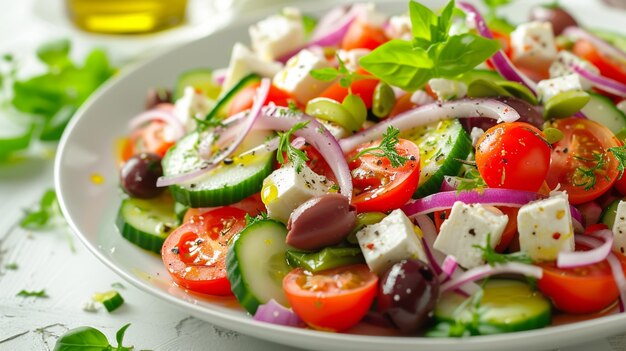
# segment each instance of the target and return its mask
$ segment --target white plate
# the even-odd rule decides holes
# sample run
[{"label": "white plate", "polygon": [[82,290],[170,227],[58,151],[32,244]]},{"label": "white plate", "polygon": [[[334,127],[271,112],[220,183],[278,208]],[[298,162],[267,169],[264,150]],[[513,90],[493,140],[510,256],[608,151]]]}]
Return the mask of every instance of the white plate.
[{"label": "white plate", "polygon": [[[172,285],[159,257],[141,250],[122,239],[114,226],[115,213],[119,202],[118,180],[114,156],[116,140],[127,133],[126,124],[130,117],[141,111],[147,89],[151,87],[172,86],[181,71],[199,66],[220,67],[226,66],[232,44],[237,40],[247,42],[247,26],[251,20],[238,19],[237,23],[226,29],[186,45],[125,72],[102,88],[79,112],[68,127],[59,147],[55,168],[55,182],[62,210],[72,229],[93,254],[123,278],[148,293],[156,296],[190,314],[215,324],[257,337],[294,346],[314,349],[349,350],[501,350],[505,348],[509,350],[547,349],[583,342],[626,331],[626,314],[608,316],[586,321],[532,331],[464,339],[442,339],[342,334],[284,327],[254,321],[241,310],[236,308],[232,299],[202,297],[188,293]],[[586,24],[610,29],[613,24],[626,23],[626,15],[618,11],[610,11],[598,3],[587,1],[560,1],[569,8]],[[518,1],[511,7],[510,16],[513,20],[522,21],[530,6],[540,1]],[[406,0],[400,2],[386,2],[381,6],[389,13],[406,12]],[[305,10],[310,13],[320,13],[327,5],[317,3]],[[93,175],[104,177],[104,183],[98,184],[93,181]],[[443,1],[429,0],[427,4],[441,6]],[[370,334],[374,332],[363,328],[359,333]]]}]

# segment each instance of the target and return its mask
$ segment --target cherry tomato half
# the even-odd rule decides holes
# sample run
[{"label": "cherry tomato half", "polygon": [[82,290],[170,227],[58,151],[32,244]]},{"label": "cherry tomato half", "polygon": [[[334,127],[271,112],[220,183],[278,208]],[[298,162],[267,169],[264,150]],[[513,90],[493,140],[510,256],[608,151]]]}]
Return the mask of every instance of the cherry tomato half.
[{"label": "cherry tomato half", "polygon": [[283,280],[283,288],[290,304],[297,315],[312,328],[324,330],[341,331],[349,328],[355,325],[362,319],[369,309],[377,293],[377,287],[378,279],[375,273],[370,272],[369,268],[364,263],[332,269],[314,273],[310,273],[298,268],[287,274]]},{"label": "cherry tomato half", "polygon": [[[262,212],[266,211],[265,205],[262,203],[260,192],[252,195],[236,203],[229,205],[230,207],[234,207],[245,211],[251,216],[256,216]],[[209,211],[220,208],[218,207],[209,207],[205,208],[189,208],[184,215],[183,222],[187,222],[194,216],[200,215]]]},{"label": "cherry tomato half", "polygon": [[618,174],[618,161],[610,154],[606,152],[607,148],[620,146],[621,142],[615,137],[611,131],[602,125],[591,120],[571,117],[569,118],[556,120],[552,126],[560,130],[564,135],[563,139],[553,145],[550,168],[546,180],[550,188],[554,189],[559,183],[561,190],[567,191],[570,203],[579,204],[593,200],[609,190],[617,178]]},{"label": "cherry tomato half", "polygon": [[[239,112],[252,108],[254,98],[256,95],[257,89],[260,85],[260,83],[254,83],[238,92],[231,103],[228,110],[229,116],[231,116]],[[295,102],[295,99],[288,93],[272,85],[271,86],[264,104],[265,105],[272,102],[278,106],[288,107],[289,102]]]},{"label": "cherry tomato half", "polygon": [[225,259],[230,238],[245,227],[245,211],[234,207],[221,207],[199,215],[194,216],[169,235],[164,244],[161,252],[163,261],[174,282],[187,289],[196,292],[214,295],[232,295],[230,284],[226,276]]},{"label": "cherry tomato half", "polygon": [[383,28],[379,27],[373,26],[361,20],[358,19],[353,21],[342,41],[341,46],[342,50],[349,50],[363,48],[373,50],[384,43],[388,41]]},{"label": "cherry tomato half", "polygon": [[[398,208],[406,203],[411,197],[418,185],[419,179],[420,159],[418,147],[411,141],[400,138],[396,148],[399,155],[408,159],[402,166],[393,168],[387,158],[365,153],[357,159],[349,163],[353,180],[354,192],[352,204],[356,207],[358,212],[384,212]],[[349,160],[366,148],[380,145],[380,140],[361,146],[349,155]]]},{"label": "cherry tomato half", "polygon": [[573,47],[574,54],[588,61],[597,67],[602,75],[622,82],[626,81],[626,65],[602,53],[590,42],[586,40],[578,40]]},{"label": "cherry tomato half", "polygon": [[530,124],[522,122],[515,122],[511,123],[502,123],[494,126],[485,132],[482,137],[478,140],[476,148],[476,165],[483,179],[489,187],[533,191],[537,191],[545,180],[550,164],[550,147],[540,130]]}]

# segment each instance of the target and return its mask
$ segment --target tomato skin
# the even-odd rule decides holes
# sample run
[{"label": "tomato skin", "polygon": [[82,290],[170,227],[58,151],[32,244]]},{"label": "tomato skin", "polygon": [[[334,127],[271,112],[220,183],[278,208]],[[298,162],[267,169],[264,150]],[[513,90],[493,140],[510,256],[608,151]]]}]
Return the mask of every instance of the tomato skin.
[{"label": "tomato skin", "polygon": [[[558,129],[564,134],[563,139],[553,145],[551,157],[552,161],[546,180],[550,188],[554,189],[560,184],[561,190],[567,191],[570,203],[579,204],[594,200],[609,190],[616,180],[618,175],[617,167],[619,162],[611,155],[607,155],[606,150],[611,147],[616,147],[622,144],[610,130],[598,123],[591,120],[571,117],[557,120],[551,126]],[[580,167],[589,169],[598,163],[585,160],[594,160],[594,154],[604,154],[605,166],[596,175],[596,183],[591,189],[586,189],[589,179],[576,170]]]},{"label": "tomato skin", "polygon": [[574,54],[588,61],[597,67],[600,71],[601,75],[622,82],[626,81],[626,65],[620,63],[616,60],[603,54],[589,41],[582,39],[576,42],[573,48]]},{"label": "tomato skin", "polygon": [[[402,166],[393,168],[387,158],[366,154],[349,163],[353,179],[354,191],[352,202],[358,212],[385,212],[398,208],[406,203],[411,197],[418,185],[419,179],[420,161],[419,148],[409,140],[399,139],[396,149],[399,155],[410,159]],[[380,144],[380,140],[361,146],[348,155],[348,159],[354,157],[360,150]]]},{"label": "tomato skin", "polygon": [[543,276],[538,282],[538,286],[539,290],[551,299],[555,307],[564,312],[574,314],[583,314],[597,312],[602,310],[608,307],[615,302],[619,295],[619,291],[612,276],[611,270],[607,262],[603,261],[593,265],[576,268],[564,269],[557,268],[555,263],[542,263],[538,265],[543,269]]},{"label": "tomato skin", "polygon": [[550,164],[550,148],[541,131],[528,123],[519,122],[497,124],[484,133],[478,141],[476,148],[476,163],[481,176],[489,187],[523,190],[536,192],[541,186],[546,177]]},{"label": "tomato skin", "polygon": [[[249,109],[252,107],[254,98],[257,90],[260,85],[260,82],[252,84],[238,92],[229,106],[228,111],[229,116],[235,115],[235,114]],[[289,102],[295,102],[295,99],[288,93],[272,85],[271,85],[266,99],[264,105],[272,102],[278,106],[288,107]]]},{"label": "tomato skin", "polygon": [[[360,97],[363,101],[367,109],[371,108],[375,89],[379,82],[378,79],[373,78],[371,79],[367,79],[357,80],[352,83],[351,88],[352,93]],[[341,103],[348,94],[349,90],[341,86],[339,82],[336,82],[321,93],[320,97],[324,97],[329,98]],[[356,73],[369,76],[369,73],[361,68],[359,68]]]},{"label": "tomato skin", "polygon": [[[266,211],[265,205],[262,203],[260,192],[252,195],[236,203],[229,205],[229,207],[234,207],[245,211],[249,215],[253,217],[261,213]],[[184,215],[183,222],[188,222],[193,216],[197,216],[210,211],[221,207],[208,207],[206,208],[189,208]]]},{"label": "tomato skin", "polygon": [[[169,235],[164,244],[161,253],[163,261],[174,282],[180,286],[195,292],[213,295],[226,296],[232,295],[229,282],[226,275],[225,260],[230,238],[245,227],[245,211],[234,207],[221,207],[192,217]],[[206,256],[207,260],[202,259]]]},{"label": "tomato skin", "polygon": [[349,50],[363,48],[373,50],[375,49],[389,40],[386,36],[383,28],[373,26],[359,19],[353,21],[342,41],[341,46],[342,50]]},{"label": "tomato skin", "polygon": [[144,152],[153,153],[163,157],[170,147],[174,145],[176,141],[168,138],[168,133],[164,131],[168,124],[158,120],[153,120],[133,131],[128,140],[122,147],[122,151],[120,156],[123,162],[124,161],[137,154]]},{"label": "tomato skin", "polygon": [[[350,266],[346,266],[315,273],[309,273],[299,268],[292,270],[283,280],[283,288],[291,306],[298,316],[312,328],[324,330],[339,331],[345,330],[357,324],[365,315],[369,309],[377,293],[378,278],[364,263]],[[309,281],[317,281],[323,284],[310,284],[318,289],[308,288],[304,286]],[[347,284],[335,284],[337,277],[348,279]],[[351,284],[356,286],[344,287]]]},{"label": "tomato skin", "polygon": [[626,196],[626,175],[622,175],[622,177],[617,179],[614,184],[615,187],[617,191],[621,194]]}]

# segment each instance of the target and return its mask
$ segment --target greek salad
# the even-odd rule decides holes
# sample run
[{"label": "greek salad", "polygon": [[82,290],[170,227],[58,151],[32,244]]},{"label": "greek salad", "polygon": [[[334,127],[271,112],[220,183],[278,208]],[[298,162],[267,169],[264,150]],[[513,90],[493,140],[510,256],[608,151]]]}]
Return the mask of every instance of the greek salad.
[{"label": "greek salad", "polygon": [[300,328],[342,332],[366,322],[407,335],[454,337],[512,332],[547,327],[560,315],[598,316],[622,310],[626,295],[626,200],[626,179],[623,175],[626,159],[626,55],[623,36],[582,27],[566,9],[553,4],[533,8],[528,22],[512,25],[493,7],[482,13],[469,3],[453,0],[435,11],[411,0],[405,13],[390,15],[380,12],[373,3],[336,7],[318,19],[289,7],[249,27],[250,44],[234,43],[228,68],[197,68],[181,74],[174,89],[151,89],[145,111],[130,121],[130,132],[119,147],[120,186],[124,191],[117,219],[120,234],[135,245],[160,256],[174,284],[191,292],[235,299],[255,320]]}]

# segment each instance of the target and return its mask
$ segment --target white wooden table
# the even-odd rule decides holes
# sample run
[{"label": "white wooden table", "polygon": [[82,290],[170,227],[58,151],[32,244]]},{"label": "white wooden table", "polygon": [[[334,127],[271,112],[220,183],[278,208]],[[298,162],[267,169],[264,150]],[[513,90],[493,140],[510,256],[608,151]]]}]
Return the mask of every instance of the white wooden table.
[{"label": "white wooden table", "polygon": [[[51,350],[58,336],[69,329],[81,326],[91,326],[100,329],[113,341],[116,330],[126,323],[132,323],[126,334],[125,345],[133,345],[139,350],[246,350],[271,351],[294,350],[294,348],[275,344],[241,335],[235,332],[223,329],[189,316],[125,283],[88,252],[65,228],[40,232],[25,231],[16,225],[22,217],[23,209],[33,207],[45,190],[52,187],[52,156],[42,151],[42,156],[22,163],[5,166],[0,165],[0,350]],[[60,36],[71,36],[79,52],[87,48],[94,37],[64,31],[59,15],[61,3],[57,1],[33,0],[0,0],[0,53],[8,52],[31,53],[38,44],[47,39]],[[111,314],[102,309],[95,313],[83,312],[82,303],[90,299],[92,293],[108,291],[113,283],[122,283],[125,288],[119,290],[127,303]],[[592,350],[597,351],[625,350],[625,336],[619,336],[604,340],[599,340],[561,350],[566,351]],[[15,296],[21,289],[30,290],[46,289],[49,298],[28,298]],[[194,37],[211,29],[200,27],[186,33],[186,37]],[[18,270],[6,270],[5,264],[16,263]],[[122,51],[113,53],[122,56],[133,53]],[[106,39],[94,38],[101,43],[107,44]],[[135,53],[145,49],[134,47]]]}]

